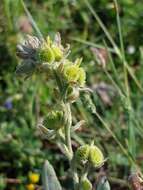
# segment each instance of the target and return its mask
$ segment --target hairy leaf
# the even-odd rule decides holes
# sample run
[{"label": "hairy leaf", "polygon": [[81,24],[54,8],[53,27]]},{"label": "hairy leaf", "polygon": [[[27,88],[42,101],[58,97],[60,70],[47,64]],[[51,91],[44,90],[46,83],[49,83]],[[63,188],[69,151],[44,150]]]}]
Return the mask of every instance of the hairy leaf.
[{"label": "hairy leaf", "polygon": [[62,190],[61,186],[58,180],[55,172],[53,166],[48,162],[50,161],[46,160],[43,167],[42,178],[42,179],[44,190]]}]

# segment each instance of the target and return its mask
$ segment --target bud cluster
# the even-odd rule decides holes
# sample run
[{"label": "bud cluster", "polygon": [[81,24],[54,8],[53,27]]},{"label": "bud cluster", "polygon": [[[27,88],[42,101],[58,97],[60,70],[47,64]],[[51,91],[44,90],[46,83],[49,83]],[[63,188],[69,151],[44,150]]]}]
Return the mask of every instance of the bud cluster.
[{"label": "bud cluster", "polygon": [[99,166],[103,165],[104,161],[104,157],[101,151],[97,146],[93,145],[82,145],[84,146],[80,146],[77,150],[75,156],[76,161],[82,165],[87,164],[85,163],[89,163],[94,167],[101,167]]},{"label": "bud cluster", "polygon": [[72,103],[73,102],[78,98],[79,94],[79,88],[84,87],[86,76],[84,69],[80,66],[82,59],[78,58],[73,62],[66,58],[69,55],[70,51],[69,45],[67,45],[67,48],[64,48],[61,43],[61,39],[59,34],[57,34],[52,42],[51,38],[48,36],[45,40],[43,39],[41,40],[34,36],[30,36],[28,35],[26,40],[24,44],[19,44],[17,47],[17,54],[22,60],[22,64],[18,65],[16,70],[16,74],[21,75],[27,77],[31,76],[34,72],[40,72],[42,71],[47,72],[51,79],[55,79],[54,73],[56,72],[58,76],[57,82],[62,81],[62,85],[58,87],[60,91],[64,91],[62,90],[65,89],[64,94],[64,98],[68,103],[68,101]]}]

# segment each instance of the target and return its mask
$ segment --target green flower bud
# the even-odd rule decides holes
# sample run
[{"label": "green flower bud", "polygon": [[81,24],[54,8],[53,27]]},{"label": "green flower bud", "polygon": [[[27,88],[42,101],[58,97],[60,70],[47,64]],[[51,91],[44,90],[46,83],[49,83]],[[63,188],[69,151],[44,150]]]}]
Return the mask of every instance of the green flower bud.
[{"label": "green flower bud", "polygon": [[57,130],[63,127],[64,119],[63,112],[61,111],[53,111],[49,113],[48,114],[44,119],[43,124],[46,128],[53,130],[51,129],[56,130]]},{"label": "green flower bud", "polygon": [[75,65],[67,65],[65,68],[65,72],[64,72],[66,79],[70,82],[76,82],[78,79],[78,71],[79,67]]},{"label": "green flower bud", "polygon": [[80,146],[77,150],[75,155],[76,161],[83,164],[87,162],[88,160],[89,155],[90,147],[89,145],[82,145],[84,146]]},{"label": "green flower bud", "polygon": [[86,178],[84,178],[81,182],[81,184],[82,190],[92,190],[92,185],[90,181]]},{"label": "green flower bud", "polygon": [[57,46],[53,45],[52,47],[52,51],[53,51],[55,57],[55,61],[60,61],[62,59],[63,55],[63,51]]},{"label": "green flower bud", "polygon": [[74,82],[78,84],[79,86],[83,86],[85,83],[86,75],[84,69],[80,67],[79,66],[78,64],[74,64],[70,63],[72,64],[65,64],[64,71],[64,75],[67,81],[70,82]]},{"label": "green flower bud", "polygon": [[97,146],[93,145],[91,147],[90,145],[89,157],[89,161],[94,167],[98,167],[102,165],[104,163],[104,159],[103,155],[101,151]]},{"label": "green flower bud", "polygon": [[52,63],[55,59],[54,53],[52,49],[53,48],[47,47],[49,46],[46,46],[42,47],[39,51],[39,57],[40,61],[45,62]]},{"label": "green flower bud", "polygon": [[76,101],[76,100],[79,96],[79,89],[76,87],[69,86],[67,90],[67,101],[72,103]]}]

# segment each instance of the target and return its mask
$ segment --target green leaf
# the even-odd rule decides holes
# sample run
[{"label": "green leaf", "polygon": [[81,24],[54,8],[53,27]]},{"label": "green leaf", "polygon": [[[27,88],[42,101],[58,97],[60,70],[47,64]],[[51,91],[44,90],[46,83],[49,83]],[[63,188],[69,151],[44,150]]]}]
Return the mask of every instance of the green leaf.
[{"label": "green leaf", "polygon": [[34,64],[33,60],[28,59],[24,61],[23,61],[21,65],[17,66],[16,70],[16,74],[19,75],[30,75],[34,72],[35,68],[35,64]]},{"label": "green leaf", "polygon": [[53,166],[48,162],[50,161],[46,160],[43,167],[42,178],[42,179],[44,190],[62,190],[61,186],[58,180],[55,172]]},{"label": "green leaf", "polygon": [[107,176],[103,176],[99,181],[97,185],[97,190],[110,190],[110,188],[111,190],[110,185],[106,177]]}]

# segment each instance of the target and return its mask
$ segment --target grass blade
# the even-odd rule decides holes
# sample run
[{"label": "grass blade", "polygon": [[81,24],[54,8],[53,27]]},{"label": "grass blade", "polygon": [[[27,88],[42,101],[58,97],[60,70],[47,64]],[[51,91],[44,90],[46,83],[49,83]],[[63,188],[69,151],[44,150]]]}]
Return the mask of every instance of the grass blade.
[{"label": "grass blade", "polygon": [[21,0],[22,5],[27,15],[32,26],[35,30],[37,34],[40,39],[43,39],[43,36],[38,27],[31,14],[27,8],[23,0]]}]

